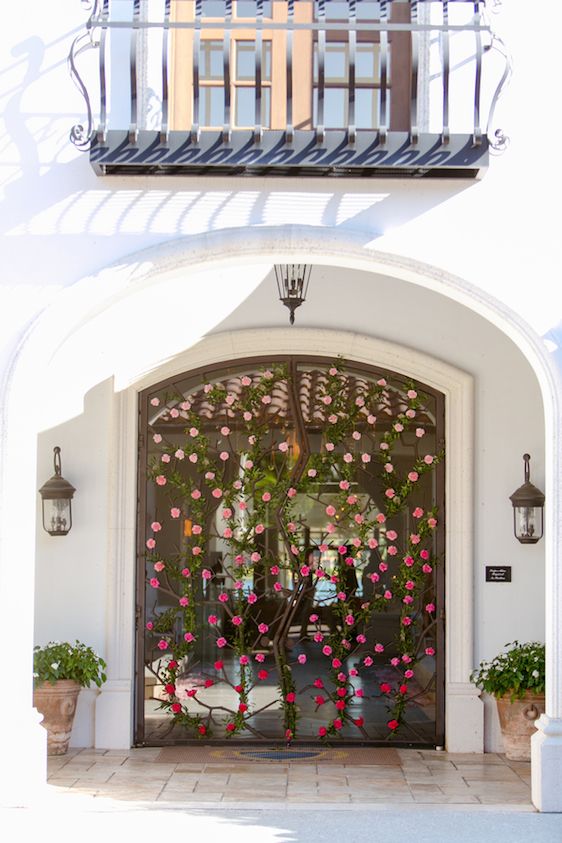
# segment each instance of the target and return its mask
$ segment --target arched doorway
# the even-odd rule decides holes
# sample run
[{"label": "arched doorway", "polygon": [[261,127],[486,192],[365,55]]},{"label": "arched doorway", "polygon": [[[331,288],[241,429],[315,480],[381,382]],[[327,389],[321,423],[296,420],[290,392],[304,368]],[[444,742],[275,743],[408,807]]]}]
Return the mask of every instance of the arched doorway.
[{"label": "arched doorway", "polygon": [[149,745],[195,739],[308,740],[321,738],[425,746],[444,745],[444,575],[444,456],[445,436],[444,397],[439,391],[396,373],[361,364],[307,355],[254,358],[211,366],[173,377],[140,393],[139,500],[137,613],[143,620],[138,626],[135,742]]}]

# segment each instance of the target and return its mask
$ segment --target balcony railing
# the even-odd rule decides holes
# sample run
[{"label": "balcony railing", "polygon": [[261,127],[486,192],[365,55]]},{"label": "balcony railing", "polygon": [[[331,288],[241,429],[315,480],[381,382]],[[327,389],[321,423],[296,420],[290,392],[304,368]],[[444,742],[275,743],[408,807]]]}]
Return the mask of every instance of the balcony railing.
[{"label": "balcony railing", "polygon": [[[509,74],[509,60],[488,19],[485,0],[333,0],[270,0],[210,2],[203,0],[94,0],[85,32],[74,41],[70,56],[71,71],[87,103],[87,125],[76,125],[70,133],[74,144],[88,151],[96,173],[145,174],[344,175],[474,175],[487,166],[489,152],[506,142],[502,132],[489,133],[495,105]],[[99,59],[86,80],[78,71],[79,55],[94,47]]]}]

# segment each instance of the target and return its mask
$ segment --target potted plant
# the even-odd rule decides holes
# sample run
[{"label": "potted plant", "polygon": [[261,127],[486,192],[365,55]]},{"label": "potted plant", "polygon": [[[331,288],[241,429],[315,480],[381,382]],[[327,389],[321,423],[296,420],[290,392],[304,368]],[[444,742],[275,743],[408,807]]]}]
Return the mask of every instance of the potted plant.
[{"label": "potted plant", "polygon": [[521,644],[516,641],[506,645],[504,651],[490,661],[482,661],[478,669],[473,671],[470,678],[477,687],[495,697],[500,721],[506,757],[511,760],[530,760],[530,739],[535,730],[535,721],[544,711],[545,667],[545,645],[537,642]]},{"label": "potted plant", "polygon": [[67,753],[80,687],[87,687],[92,683],[99,687],[106,681],[106,662],[90,648],[76,640],[75,645],[68,642],[50,642],[44,646],[35,646],[34,651],[33,669],[34,673],[34,705],[43,716],[42,725],[46,728],[48,736],[48,755],[61,755]]}]

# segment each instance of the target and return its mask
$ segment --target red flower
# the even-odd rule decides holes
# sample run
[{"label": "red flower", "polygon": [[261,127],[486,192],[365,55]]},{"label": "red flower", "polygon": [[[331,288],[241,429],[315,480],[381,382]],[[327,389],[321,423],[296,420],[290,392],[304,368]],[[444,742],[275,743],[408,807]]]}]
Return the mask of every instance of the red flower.
[{"label": "red flower", "polygon": [[318,735],[321,737],[325,737],[327,733],[327,729],[325,727],[321,726],[320,728],[319,726]]},{"label": "red flower", "polygon": [[228,723],[227,722],[226,727],[227,732],[231,732],[235,731],[236,727],[234,723]]},{"label": "red flower", "polygon": [[247,711],[248,709],[248,705],[244,703],[240,703],[238,707],[239,712],[243,713]]},{"label": "red flower", "polygon": [[362,727],[364,724],[364,719],[363,717],[359,717],[353,720],[354,724],[358,727]]},{"label": "red flower", "polygon": [[202,724],[198,726],[198,731],[200,735],[205,735],[207,731],[206,726]]},{"label": "red flower", "polygon": [[294,692],[290,692],[286,694],[286,698],[285,698],[287,703],[294,703],[296,698],[295,694]]},{"label": "red flower", "polygon": [[391,692],[391,688],[390,684],[386,683],[383,683],[380,685],[380,689],[383,694],[387,694]]},{"label": "red flower", "polygon": [[345,700],[338,700],[336,703],[336,708],[340,711],[341,711],[345,710],[345,706],[346,706]]},{"label": "red flower", "polygon": [[174,660],[171,660],[168,664],[168,669],[171,670],[177,668],[178,664],[178,662]]},{"label": "red flower", "polygon": [[259,671],[258,672],[258,679],[263,680],[267,679],[269,674],[267,670],[261,670]]},{"label": "red flower", "polygon": [[338,688],[336,692],[339,697],[345,697],[347,693],[346,688]]},{"label": "red flower", "polygon": [[222,669],[224,665],[223,661],[219,660],[217,660],[214,664],[214,666],[216,670],[220,670]]},{"label": "red flower", "polygon": [[206,679],[204,683],[206,689],[214,685],[214,681],[211,679]]},{"label": "red flower", "polygon": [[341,730],[343,726],[343,724],[342,720],[338,718],[333,721],[333,725],[336,730]]},{"label": "red flower", "polygon": [[406,694],[408,690],[408,686],[404,684],[400,686],[399,690],[401,694]]},{"label": "red flower", "polygon": [[326,700],[325,699],[322,695],[319,695],[314,698],[315,702],[317,705],[321,705],[325,704]]},{"label": "red flower", "polygon": [[175,689],[176,691],[175,685],[171,683],[167,683],[165,686],[165,690],[168,695],[173,696],[175,693]]},{"label": "red flower", "polygon": [[182,707],[180,703],[174,703],[173,705],[172,703],[171,710],[175,713],[180,713],[182,709]]},{"label": "red flower", "polygon": [[195,697],[197,692],[197,689],[189,689],[187,692],[187,696],[190,697]]},{"label": "red flower", "polygon": [[387,725],[389,729],[393,730],[397,729],[399,725],[399,721],[398,721],[394,719],[389,721],[388,721]]},{"label": "red flower", "polygon": [[323,688],[324,686],[322,679],[318,678],[316,679],[315,679],[313,683],[314,687],[319,688]]}]

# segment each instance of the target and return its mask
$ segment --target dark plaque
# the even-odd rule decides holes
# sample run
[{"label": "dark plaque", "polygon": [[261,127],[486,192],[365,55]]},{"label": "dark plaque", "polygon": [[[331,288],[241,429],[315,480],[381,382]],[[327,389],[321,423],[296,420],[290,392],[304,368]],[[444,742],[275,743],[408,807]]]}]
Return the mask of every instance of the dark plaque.
[{"label": "dark plaque", "polygon": [[511,566],[486,566],[485,570],[486,572],[486,582],[511,582],[511,574],[512,570]]}]

